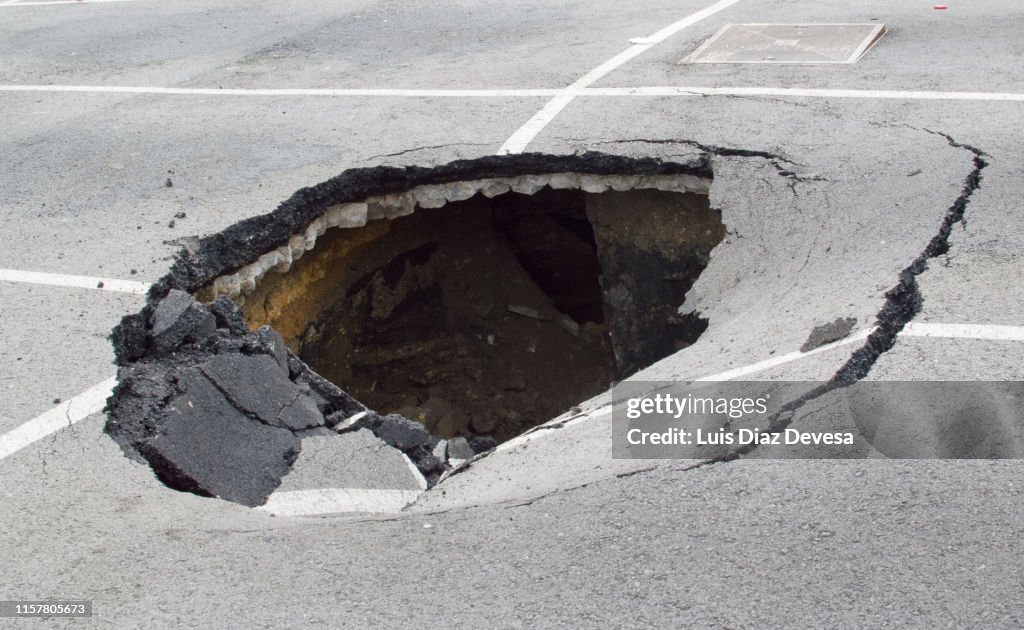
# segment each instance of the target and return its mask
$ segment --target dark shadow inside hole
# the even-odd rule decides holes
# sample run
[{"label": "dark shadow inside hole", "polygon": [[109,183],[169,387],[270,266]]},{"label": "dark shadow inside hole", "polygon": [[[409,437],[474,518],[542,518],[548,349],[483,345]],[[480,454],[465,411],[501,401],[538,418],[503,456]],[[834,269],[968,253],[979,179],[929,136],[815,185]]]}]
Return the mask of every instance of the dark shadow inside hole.
[{"label": "dark shadow inside hole", "polygon": [[584,195],[575,190],[549,190],[547,194],[527,195],[505,194],[490,201],[494,227],[506,240],[520,265],[543,292],[551,299],[553,306],[579,324],[590,322],[601,324],[604,320],[600,279],[601,270],[597,258],[597,245],[592,227],[587,220]]},{"label": "dark shadow inside hole", "polygon": [[709,207],[705,196],[647,190],[595,194],[546,188],[531,196],[510,193],[490,199],[481,196],[389,221],[375,221],[364,228],[331,231],[285,275],[269,274],[244,307],[251,324],[271,323],[310,366],[375,410],[416,419],[441,437],[489,435],[504,441],[607,389],[612,383],[694,342],[706,324],[696,316],[680,317],[676,310],[725,232],[719,214]]}]

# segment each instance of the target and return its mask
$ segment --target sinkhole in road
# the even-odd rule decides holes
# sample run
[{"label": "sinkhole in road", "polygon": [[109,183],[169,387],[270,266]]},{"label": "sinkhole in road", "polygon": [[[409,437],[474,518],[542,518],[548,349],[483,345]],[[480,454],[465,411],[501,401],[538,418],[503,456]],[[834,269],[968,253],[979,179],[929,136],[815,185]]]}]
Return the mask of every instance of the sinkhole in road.
[{"label": "sinkhole in road", "polygon": [[[711,209],[698,181],[672,190],[633,188],[621,180],[618,192],[594,177],[587,193],[570,174],[560,180],[542,176],[516,193],[507,185],[467,187],[458,200],[458,181],[435,193],[446,193],[444,204],[434,208],[414,207],[400,199],[370,201],[366,213],[385,217],[350,229],[325,231],[285,273],[267,273],[244,299],[243,311],[251,327],[268,324],[281,334],[289,348],[316,371],[379,413],[396,413],[424,424],[435,435],[444,438],[486,435],[502,442],[606,390],[614,382],[694,342],[707,324],[695,315],[682,316],[676,311],[725,232],[719,212]],[[363,213],[361,203],[337,208],[336,214]]]},{"label": "sinkhole in road", "polygon": [[564,413],[622,379],[694,342],[707,326],[697,313],[680,314],[680,306],[726,232],[719,211],[708,204],[712,170],[706,153],[683,162],[586,152],[572,155],[527,154],[485,157],[430,166],[356,168],[296,193],[273,212],[247,219],[202,239],[186,240],[169,273],[155,283],[141,312],[126,316],[111,334],[119,370],[104,429],[131,458],[148,463],[161,481],[173,488],[253,506],[264,505],[279,488],[349,488],[372,482],[351,459],[365,445],[375,445],[379,466],[415,467],[419,478],[391,482],[429,488],[496,444]]}]

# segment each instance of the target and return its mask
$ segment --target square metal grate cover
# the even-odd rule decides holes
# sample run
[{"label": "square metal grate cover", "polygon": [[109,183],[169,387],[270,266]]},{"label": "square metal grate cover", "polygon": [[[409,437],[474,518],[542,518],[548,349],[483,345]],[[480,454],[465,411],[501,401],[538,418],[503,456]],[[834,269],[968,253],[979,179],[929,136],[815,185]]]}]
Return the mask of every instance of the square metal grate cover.
[{"label": "square metal grate cover", "polygon": [[883,24],[729,24],[724,27],[680,63],[763,63],[786,64],[853,64],[877,42],[886,29]]}]

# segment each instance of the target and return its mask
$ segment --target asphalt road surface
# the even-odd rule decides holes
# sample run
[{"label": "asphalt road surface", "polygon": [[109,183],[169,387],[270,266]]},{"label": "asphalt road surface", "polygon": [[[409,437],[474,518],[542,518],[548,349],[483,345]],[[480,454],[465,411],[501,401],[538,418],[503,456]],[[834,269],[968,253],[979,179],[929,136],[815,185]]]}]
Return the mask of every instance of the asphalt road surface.
[{"label": "asphalt road surface", "polygon": [[[762,379],[827,379],[860,348],[904,270],[925,251],[959,198],[969,203],[947,237],[950,247],[915,277],[924,304],[872,366],[869,379],[1024,381],[1024,176],[1024,64],[1019,63],[1024,7],[1012,0],[865,2],[758,0],[444,2],[118,1],[49,2],[13,0],[0,7],[0,600],[91,599],[94,617],[58,621],[70,627],[958,627],[1017,628],[1024,625],[1024,469],[1020,461],[733,461],[690,468],[692,462],[612,460],[605,400],[590,401],[573,422],[508,444],[395,513],[287,516],[168,490],[102,433],[102,407],[115,372],[108,333],[121,317],[142,307],[147,285],[163,275],[184,240],[271,210],[295,191],[357,166],[431,164],[498,153],[603,151],[634,156],[691,157],[714,146],[711,199],[730,231],[685,303],[711,322],[699,342],[643,371],[645,380],[674,380],[713,375]],[[677,63],[727,23],[884,23],[888,33],[854,65],[715,65]],[[814,326],[840,317],[856,319],[853,337],[810,354],[796,352]],[[28,626],[32,620],[3,620],[4,627]]]}]

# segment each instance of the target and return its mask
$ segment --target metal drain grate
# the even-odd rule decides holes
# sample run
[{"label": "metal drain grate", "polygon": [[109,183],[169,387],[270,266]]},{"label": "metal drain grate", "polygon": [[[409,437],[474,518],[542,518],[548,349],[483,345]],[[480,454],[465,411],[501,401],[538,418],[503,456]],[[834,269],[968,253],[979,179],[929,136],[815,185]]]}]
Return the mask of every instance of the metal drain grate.
[{"label": "metal drain grate", "polygon": [[787,64],[853,64],[881,37],[885,30],[883,24],[731,24],[724,27],[680,63],[764,63]]}]

